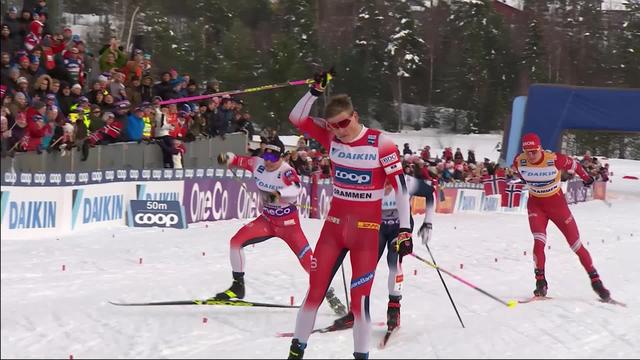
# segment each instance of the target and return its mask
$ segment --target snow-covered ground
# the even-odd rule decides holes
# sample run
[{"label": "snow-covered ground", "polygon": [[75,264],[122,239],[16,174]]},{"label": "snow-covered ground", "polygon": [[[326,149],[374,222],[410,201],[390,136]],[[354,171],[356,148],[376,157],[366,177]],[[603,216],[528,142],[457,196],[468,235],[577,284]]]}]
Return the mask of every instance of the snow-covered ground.
[{"label": "snow-covered ground", "polygon": [[[275,337],[277,331],[293,331],[297,310],[200,306],[148,307],[124,308],[108,304],[107,300],[136,301],[171,300],[208,297],[228,287],[231,281],[228,247],[230,238],[248,219],[193,224],[186,230],[133,229],[122,227],[57,238],[55,234],[31,240],[1,241],[1,358],[171,358],[285,358],[291,339]],[[637,262],[640,251],[640,180],[622,180],[623,175],[640,176],[640,161],[609,160],[615,175],[607,191],[611,207],[601,200],[571,206],[583,239],[606,286],[618,300],[627,302],[628,308],[598,302],[583,268],[555,226],[550,225],[547,255],[547,276],[552,300],[519,305],[511,309],[443,274],[466,327],[460,325],[435,270],[409,257],[404,262],[405,279],[401,329],[384,351],[374,347],[385,329],[373,327],[371,358],[627,358],[640,356],[640,267]],[[468,214],[436,215],[431,249],[439,265],[503,300],[529,297],[534,286],[531,255],[532,241],[525,214]],[[307,277],[286,245],[276,238],[246,249],[248,300],[288,304],[292,295],[298,304],[307,290]],[[353,350],[351,330],[311,336],[306,358],[349,358]],[[372,321],[385,321],[387,296],[385,262],[380,262],[371,297]],[[305,220],[301,223],[313,247],[323,224],[318,220]],[[319,310],[316,326],[329,325],[336,317],[325,303]],[[340,271],[332,284],[344,302]],[[430,258],[418,240],[414,250],[421,256]],[[349,261],[345,261],[346,274],[350,274]]]}]

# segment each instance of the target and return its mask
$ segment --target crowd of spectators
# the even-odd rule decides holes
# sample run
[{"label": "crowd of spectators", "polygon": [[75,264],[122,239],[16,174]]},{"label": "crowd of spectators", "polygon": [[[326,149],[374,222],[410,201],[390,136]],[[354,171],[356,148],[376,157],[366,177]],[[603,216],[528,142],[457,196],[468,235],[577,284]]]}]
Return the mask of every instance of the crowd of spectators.
[{"label": "crowd of spectators", "polygon": [[[482,177],[486,175],[494,175],[498,170],[503,169],[507,181],[515,179],[517,175],[513,173],[511,166],[503,168],[497,163],[485,157],[482,162],[476,161],[475,150],[468,149],[466,159],[461,149],[457,147],[455,153],[450,146],[444,149],[440,157],[436,154],[432,154],[430,146],[426,146],[418,153],[411,150],[409,144],[405,143],[402,151],[403,155],[403,166],[405,174],[428,180],[435,179],[440,183],[461,182],[474,183],[478,184],[482,182]],[[584,167],[586,171],[598,181],[609,181],[609,163],[603,164],[595,157],[593,157],[588,150],[580,160],[577,156],[572,157]],[[562,181],[575,177],[574,173],[566,172],[562,174]]]},{"label": "crowd of spectators", "polygon": [[19,17],[17,8],[10,7],[2,20],[1,45],[1,136],[2,156],[12,155],[16,152],[60,151],[64,157],[72,147],[82,152],[82,160],[86,160],[93,146],[118,142],[155,142],[162,150],[164,167],[181,167],[181,158],[185,150],[184,143],[199,138],[219,136],[224,138],[226,133],[242,131],[253,137],[254,130],[250,114],[244,110],[242,100],[229,97],[211,97],[201,101],[160,105],[164,101],[185,97],[220,93],[218,80],[208,81],[205,89],[199,89],[198,82],[186,73],[180,73],[174,69],[163,71],[154,67],[149,54],[140,49],[134,49],[129,53],[113,38],[95,53],[86,48],[84,40],[67,26],[61,29],[50,29],[47,23],[48,14],[46,0],[39,0],[34,9],[23,9]]}]

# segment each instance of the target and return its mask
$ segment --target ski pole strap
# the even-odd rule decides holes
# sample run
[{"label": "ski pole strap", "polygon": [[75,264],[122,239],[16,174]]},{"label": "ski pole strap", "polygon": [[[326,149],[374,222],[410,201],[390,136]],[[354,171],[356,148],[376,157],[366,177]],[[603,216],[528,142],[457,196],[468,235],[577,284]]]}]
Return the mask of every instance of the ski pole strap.
[{"label": "ski pole strap", "polygon": [[435,269],[438,269],[448,275],[468,286],[491,298],[500,303],[508,307],[512,307],[513,302],[508,302],[501,299],[491,294],[475,285],[460,277],[425,259],[414,253],[411,253],[410,255]]}]

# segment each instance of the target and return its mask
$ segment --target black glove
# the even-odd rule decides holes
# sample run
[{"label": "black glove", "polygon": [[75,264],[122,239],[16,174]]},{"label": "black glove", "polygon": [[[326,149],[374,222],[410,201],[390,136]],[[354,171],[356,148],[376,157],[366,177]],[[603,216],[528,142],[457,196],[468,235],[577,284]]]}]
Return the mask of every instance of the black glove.
[{"label": "black glove", "polygon": [[332,67],[330,70],[319,73],[314,74],[314,82],[311,84],[310,89],[311,94],[317,97],[323,94],[329,82],[335,74],[334,70]]},{"label": "black glove", "polygon": [[394,245],[396,251],[400,257],[400,262],[402,262],[402,258],[407,255],[413,253],[413,247],[411,230],[406,228],[400,228],[399,233],[396,239],[394,239],[395,244]]},{"label": "black glove", "polygon": [[223,165],[227,165],[228,157],[226,153],[220,153],[217,158],[217,160],[218,164]]},{"label": "black glove", "polygon": [[595,180],[593,176],[589,176],[589,180],[583,180],[583,184],[585,187],[589,187],[593,184]]}]

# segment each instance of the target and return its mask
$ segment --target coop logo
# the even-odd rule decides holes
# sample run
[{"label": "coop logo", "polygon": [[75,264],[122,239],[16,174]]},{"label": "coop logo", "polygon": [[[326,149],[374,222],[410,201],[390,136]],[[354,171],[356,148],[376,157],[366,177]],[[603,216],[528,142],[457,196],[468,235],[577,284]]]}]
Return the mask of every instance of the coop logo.
[{"label": "coop logo", "polygon": [[8,213],[8,229],[14,229],[52,228],[56,227],[57,201],[10,201],[10,191],[1,191],[1,216],[3,224],[6,213]]},{"label": "coop logo", "polygon": [[6,174],[5,172],[4,178],[5,182],[12,184],[16,184],[15,183],[17,180],[17,176],[15,173],[11,173],[7,172]]},{"label": "coop logo", "polygon": [[102,172],[98,172],[100,171],[96,172],[92,172],[91,175],[91,181],[96,182],[101,182],[102,180]]},{"label": "coop logo", "polygon": [[204,175],[204,169],[196,169],[196,177],[203,177]]},{"label": "coop logo", "polygon": [[52,184],[54,184],[59,185],[61,182],[62,184],[62,174],[60,173],[53,173],[49,174],[49,182]]},{"label": "coop logo", "polygon": [[374,278],[374,272],[370,272],[356,279],[351,282],[351,289],[361,286],[370,281]]},{"label": "coop logo", "polygon": [[89,174],[85,172],[83,173],[79,173],[78,176],[78,182],[80,183],[84,183],[86,184],[89,180]]},{"label": "coop logo", "polygon": [[72,216],[72,229],[74,229],[80,220],[82,224],[86,224],[100,222],[117,220],[123,218],[123,211],[124,195],[119,194],[96,196],[84,196],[84,189],[74,189],[72,196],[73,201]]},{"label": "coop logo", "polygon": [[113,181],[115,178],[115,172],[112,170],[108,170],[104,172],[105,178],[105,180],[109,181]]},{"label": "coop logo", "polygon": [[144,213],[140,213],[134,216],[135,224],[155,225],[169,227],[178,223],[179,217],[175,214],[170,214],[166,215],[161,213],[160,214]]},{"label": "coop logo", "polygon": [[32,174],[30,173],[23,173],[21,174],[20,175],[20,183],[29,185],[32,181]]},{"label": "coop logo", "polygon": [[367,185],[371,184],[371,171],[367,171],[351,169],[346,168],[337,166],[335,168],[335,173],[336,181],[344,184],[355,185]]},{"label": "coop logo", "polygon": [[175,178],[178,179],[182,179],[184,175],[184,170],[182,169],[176,169],[175,172]]},{"label": "coop logo", "polygon": [[150,179],[151,177],[151,170],[142,170],[142,171],[141,175],[143,179]]},{"label": "coop logo", "polygon": [[157,180],[161,179],[162,175],[162,171],[160,170],[153,170],[152,173],[152,178]]},{"label": "coop logo", "polygon": [[166,179],[172,179],[173,177],[173,171],[170,169],[165,169],[163,173],[163,178]]},{"label": "coop logo", "polygon": [[178,201],[158,201],[136,200],[131,200],[129,210],[128,225],[135,227],[154,227],[152,226],[179,228],[186,228],[184,218],[184,211]]},{"label": "coop logo", "polygon": [[42,185],[44,185],[46,181],[46,174],[42,173],[36,173],[33,175],[34,181],[34,183]]},{"label": "coop logo", "polygon": [[185,178],[193,178],[194,176],[194,170],[192,169],[186,169],[184,175]]},{"label": "coop logo", "polygon": [[69,173],[65,174],[65,183],[70,184],[75,184],[76,180],[76,174],[74,173]]}]

